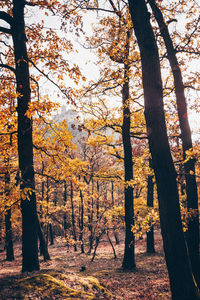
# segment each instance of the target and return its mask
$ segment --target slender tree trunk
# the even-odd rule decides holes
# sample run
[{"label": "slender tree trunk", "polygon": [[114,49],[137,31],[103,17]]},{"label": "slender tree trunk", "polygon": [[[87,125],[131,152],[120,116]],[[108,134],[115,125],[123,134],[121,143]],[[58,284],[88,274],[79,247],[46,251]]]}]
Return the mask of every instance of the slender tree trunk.
[{"label": "slender tree trunk", "polygon": [[54,245],[54,237],[53,232],[52,223],[49,223],[49,233],[50,241],[50,245]]},{"label": "slender tree trunk", "polygon": [[[46,215],[48,219],[49,210],[48,206],[49,202],[49,179],[47,176],[46,183],[46,198],[47,208]],[[49,236],[49,222],[47,218],[46,223],[46,227],[45,225],[46,229],[46,243],[48,246]]]},{"label": "slender tree trunk", "polygon": [[[124,77],[125,81],[122,88],[123,117],[122,132],[122,136],[124,156],[124,168],[125,186],[124,190],[125,198],[125,243],[124,256],[122,266],[123,269],[131,270],[136,267],[135,262],[135,239],[132,231],[132,227],[134,224],[134,217],[133,194],[133,187],[129,183],[133,178],[133,169],[132,150],[130,134],[130,119],[131,117],[129,101],[130,101],[129,96],[130,98],[129,91],[129,72],[130,68],[129,63],[124,63]],[[128,62],[129,50],[129,45],[130,33],[128,30],[127,35],[127,43],[126,56]]]},{"label": "slender tree trunk", "polygon": [[76,246],[77,239],[76,232],[75,217],[74,209],[73,194],[73,186],[72,182],[70,182],[71,190],[71,209],[72,225],[73,234],[74,242],[74,251],[77,251],[77,244]]},{"label": "slender tree trunk", "polygon": [[114,259],[118,258],[117,257],[115,249],[111,239],[108,232],[107,233],[108,240],[112,248],[114,256]]},{"label": "slender tree trunk", "polygon": [[48,251],[48,247],[44,237],[44,235],[42,231],[41,225],[39,221],[39,218],[38,220],[38,234],[40,246],[40,252],[42,256],[43,254],[44,260],[45,261],[50,260],[50,256]]},{"label": "slender tree trunk", "polygon": [[[167,51],[167,57],[169,61],[174,78],[174,82],[176,98],[177,107],[180,127],[183,152],[183,158],[185,159],[187,150],[193,147],[192,142],[190,126],[188,120],[187,105],[184,91],[184,87],[181,70],[176,56],[176,52],[174,48],[172,40],[169,33],[168,28],[163,18],[162,12],[156,4],[154,0],[149,0],[152,9],[155,17],[160,29],[161,34],[164,40]],[[188,248],[190,256],[192,267],[193,273],[198,284],[200,287],[200,271],[199,248],[199,224],[198,201],[198,196],[196,180],[195,173],[195,159],[189,159],[184,165],[185,176],[186,182],[187,206],[188,210],[191,209],[195,209],[195,213],[193,217],[189,220],[188,229],[186,235]]]},{"label": "slender tree trunk", "polygon": [[[111,196],[112,206],[113,208],[115,204],[114,193],[114,183],[115,182],[111,181]],[[120,243],[118,235],[116,231],[116,228],[114,222],[113,223],[113,232],[115,240],[116,245],[119,245]]]},{"label": "slender tree trunk", "polygon": [[95,258],[97,249],[100,242],[101,238],[105,233],[105,229],[103,229],[101,233],[96,237],[96,241],[93,254],[91,261],[92,263],[94,259]]},{"label": "slender tree trunk", "polygon": [[94,214],[93,210],[94,206],[93,199],[94,185],[93,178],[92,181],[92,193],[91,191],[92,196],[90,196],[91,202],[89,199],[88,204],[88,222],[89,238],[89,247],[88,254],[90,254],[93,248],[94,237],[93,230],[93,212]]},{"label": "slender tree trunk", "polygon": [[[80,209],[79,224],[80,233],[79,236],[79,240],[81,243],[81,253],[84,253],[85,252],[84,249],[83,235],[84,223],[84,207],[83,196],[81,188],[80,191],[80,201],[81,199],[80,205]],[[80,181],[80,176],[79,179]]]},{"label": "slender tree trunk", "polygon": [[[6,260],[9,261],[13,261],[14,259],[14,253],[12,235],[12,231],[11,214],[11,208],[8,208],[5,215],[5,223],[6,235],[5,240],[6,256]],[[5,195],[8,196],[9,196],[10,192],[10,175],[8,171],[7,171],[5,175]]]},{"label": "slender tree trunk", "polygon": [[[64,206],[66,206],[67,200],[67,185],[65,180],[64,182],[64,187],[63,200]],[[64,235],[66,238],[67,221],[66,218],[66,212],[64,212],[63,221]]]},{"label": "slender tree trunk", "polygon": [[18,148],[19,166],[21,178],[20,188],[22,192],[22,199],[21,203],[22,219],[22,271],[33,271],[39,269],[38,250],[38,237],[37,218],[36,205],[35,186],[33,162],[33,152],[32,129],[32,121],[26,115],[31,98],[31,94],[29,78],[29,70],[26,43],[24,16],[24,12],[25,0],[13,0],[13,15],[12,34],[14,47],[15,63],[16,73],[17,91],[19,95],[17,100],[18,102],[17,108],[18,116]]},{"label": "slender tree trunk", "polygon": [[99,183],[97,180],[97,196],[98,194],[96,205],[96,216],[98,222],[99,216]]},{"label": "slender tree trunk", "polygon": [[12,242],[12,231],[11,214],[11,209],[8,209],[5,215],[5,219],[6,233],[5,245],[6,249],[6,260],[9,261],[13,261],[14,259],[13,240]]},{"label": "slender tree trunk", "polygon": [[[42,179],[41,186],[41,190],[42,202],[44,199],[45,187],[45,183]],[[39,212],[40,217],[43,218],[43,208],[41,203],[40,207]],[[42,167],[41,171],[42,175],[44,174],[44,170],[45,166],[44,167],[44,162],[42,162]],[[40,222],[41,228],[43,228],[43,222]]]},{"label": "slender tree trunk", "polygon": [[[154,196],[153,198],[154,186],[153,179],[153,175],[149,175],[148,177],[147,194],[147,207],[153,208]],[[148,233],[147,231],[147,253],[155,253],[154,240],[154,228],[153,225]]]},{"label": "slender tree trunk", "polygon": [[162,82],[161,77],[158,51],[152,27],[150,23],[150,19],[145,0],[129,0],[129,5],[135,33],[140,50],[142,66],[142,75],[144,92],[145,106],[145,116],[150,150],[152,157],[152,163],[156,179],[158,195],[160,217],[161,229],[166,260],[169,276],[172,295],[173,300],[182,300],[199,299],[199,292],[192,274],[190,262],[184,237],[182,227],[179,203],[178,191],[176,181],[176,174],[170,151],[166,127],[163,105]]},{"label": "slender tree trunk", "polygon": [[113,208],[115,204],[114,197],[114,183],[115,182],[111,181],[111,198]]}]

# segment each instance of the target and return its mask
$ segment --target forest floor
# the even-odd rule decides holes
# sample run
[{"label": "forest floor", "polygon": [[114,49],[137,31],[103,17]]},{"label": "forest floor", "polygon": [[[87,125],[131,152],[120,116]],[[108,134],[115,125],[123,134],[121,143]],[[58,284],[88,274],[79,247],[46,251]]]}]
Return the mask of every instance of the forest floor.
[{"label": "forest floor", "polygon": [[170,294],[168,277],[165,263],[163,255],[162,242],[160,233],[156,231],[155,238],[155,243],[156,253],[151,255],[146,255],[146,243],[145,239],[136,241],[136,263],[137,267],[134,272],[124,272],[121,268],[122,263],[124,246],[122,241],[119,245],[114,245],[117,256],[115,260],[111,246],[106,240],[100,243],[94,261],[91,262],[92,255],[84,254],[80,254],[80,251],[74,252],[72,247],[69,251],[61,242],[57,241],[55,245],[49,246],[51,260],[46,262],[40,261],[40,271],[31,273],[21,273],[21,252],[20,245],[16,245],[15,250],[15,261],[9,263],[5,259],[5,252],[0,253],[0,300],[17,299],[95,299],[124,299],[122,300],[132,299],[136,300],[141,299],[158,300],[167,299],[171,299]]}]

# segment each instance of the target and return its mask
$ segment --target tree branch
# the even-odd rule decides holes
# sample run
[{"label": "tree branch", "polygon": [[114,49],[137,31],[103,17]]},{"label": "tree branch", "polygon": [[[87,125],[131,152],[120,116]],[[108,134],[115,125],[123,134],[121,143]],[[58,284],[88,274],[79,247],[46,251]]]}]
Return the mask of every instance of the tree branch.
[{"label": "tree branch", "polygon": [[0,19],[6,22],[11,26],[12,26],[13,22],[13,17],[12,17],[7,13],[3,11],[0,11]]},{"label": "tree branch", "polygon": [[16,71],[15,68],[12,67],[6,64],[0,64],[1,69],[2,68],[5,68],[15,73],[16,75]]},{"label": "tree branch", "polygon": [[9,28],[1,27],[0,25],[0,32],[7,33],[7,34],[11,34],[11,30]]}]

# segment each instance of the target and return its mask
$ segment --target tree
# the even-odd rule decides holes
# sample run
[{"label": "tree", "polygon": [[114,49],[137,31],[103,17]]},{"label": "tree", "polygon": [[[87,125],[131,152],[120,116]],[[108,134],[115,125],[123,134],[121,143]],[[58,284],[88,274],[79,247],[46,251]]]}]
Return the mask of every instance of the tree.
[{"label": "tree", "polygon": [[[0,54],[0,67],[13,73],[14,76],[10,77],[11,82],[15,81],[16,85],[16,90],[15,97],[17,98],[18,130],[18,150],[21,197],[22,225],[23,229],[22,242],[22,252],[23,256],[22,267],[22,271],[30,271],[39,269],[37,244],[38,234],[38,224],[36,208],[35,180],[34,176],[33,153],[32,118],[36,111],[42,115],[45,109],[45,105],[38,102],[41,100],[39,85],[40,75],[44,76],[66,96],[71,99],[72,94],[70,89],[65,89],[63,83],[63,79],[66,74],[70,74],[70,78],[78,81],[80,77],[79,69],[74,65],[69,65],[63,58],[63,49],[67,52],[72,51],[72,44],[64,38],[60,39],[54,30],[46,28],[43,20],[37,24],[25,25],[25,6],[35,11],[40,8],[47,10],[45,15],[54,10],[58,12],[58,8],[61,8],[59,0],[49,5],[49,1],[39,1],[37,2],[20,0],[1,1],[0,6],[2,9],[0,12],[0,19],[6,22],[10,28],[0,26],[1,38],[0,42],[4,48]],[[36,75],[30,76],[30,66],[34,67],[39,76]],[[53,81],[50,77],[53,73],[56,79],[59,84]],[[56,71],[58,62],[59,62],[61,73]],[[43,67],[51,71],[51,73],[45,74]],[[12,36],[13,48],[8,37]],[[49,103],[47,96],[44,102]],[[39,61],[41,70],[37,65]],[[47,41],[48,43],[48,56],[47,53]],[[36,101],[31,101],[31,96]]]},{"label": "tree", "polygon": [[[149,176],[148,174],[147,185],[147,206],[151,208],[153,208],[154,200],[154,184],[153,179],[154,177],[151,173]],[[150,229],[147,233],[147,253],[155,253],[154,240],[154,228],[152,225]],[[149,159],[149,165],[151,169],[151,159]]]},{"label": "tree", "polygon": [[[161,34],[164,40],[168,58],[173,75],[174,80],[174,84],[178,114],[180,126],[183,154],[183,159],[186,160],[186,151],[193,147],[190,127],[188,119],[188,115],[186,99],[184,89],[184,85],[182,77],[181,69],[176,55],[176,50],[174,46],[169,32],[168,27],[165,21],[162,13],[160,9],[154,0],[148,0],[160,29]],[[188,227],[186,235],[187,239],[187,244],[190,256],[192,267],[193,273],[199,286],[200,275],[199,246],[199,224],[198,201],[198,197],[196,180],[195,175],[195,161],[193,158],[189,158],[184,164],[185,177],[186,181],[187,205],[188,210],[192,209],[195,210],[195,214],[189,221]]]},{"label": "tree", "polygon": [[24,15],[25,2],[22,0],[19,1],[13,0],[13,19],[11,23],[11,29],[14,48],[16,81],[18,97],[17,99],[18,103],[17,109],[18,113],[18,154],[19,158],[20,180],[21,181],[20,188],[22,192],[21,211],[22,209],[22,226],[23,230],[22,239],[22,254],[23,258],[22,267],[22,271],[31,271],[39,269],[38,252],[38,240],[37,217],[36,205],[35,184],[33,162],[33,151],[32,128],[32,121],[26,115],[31,98],[31,94],[29,74],[28,58],[27,54]]},{"label": "tree", "polygon": [[135,33],[140,50],[142,69],[142,74],[144,93],[145,113],[146,125],[148,134],[150,151],[152,156],[152,163],[155,174],[158,193],[159,208],[160,216],[161,229],[166,260],[170,281],[171,290],[173,299],[199,299],[200,295],[193,277],[182,228],[180,212],[178,191],[176,181],[176,174],[170,151],[167,134],[165,120],[163,105],[162,82],[160,70],[159,56],[156,42],[150,21],[150,16],[145,1],[141,0],[133,0],[129,2],[130,11]]},{"label": "tree", "polygon": [[[5,218],[6,236],[6,244],[5,242],[6,250],[6,259],[9,261],[13,261],[14,259],[14,254],[12,236],[12,231],[11,214],[11,208],[8,208],[5,214]],[[10,175],[8,169],[5,174],[5,196],[7,196],[8,197],[10,193],[10,186],[9,188],[10,182]]]},{"label": "tree", "polygon": [[29,74],[28,59],[26,45],[26,41],[24,17],[24,11],[25,1],[21,0],[20,1],[12,0],[13,8],[12,10],[13,16],[3,11],[0,12],[0,18],[5,21],[10,25],[10,29],[1,28],[1,32],[7,33],[12,36],[14,50],[15,68],[9,67],[15,73],[16,79],[17,91],[18,97],[17,95],[18,127],[18,152],[20,175],[22,222],[23,233],[22,238],[22,252],[23,256],[22,271],[31,271],[39,269],[38,250],[37,218],[36,206],[35,187],[34,177],[33,160],[32,124],[31,119],[25,115],[28,109],[28,105],[30,101],[31,95]]}]

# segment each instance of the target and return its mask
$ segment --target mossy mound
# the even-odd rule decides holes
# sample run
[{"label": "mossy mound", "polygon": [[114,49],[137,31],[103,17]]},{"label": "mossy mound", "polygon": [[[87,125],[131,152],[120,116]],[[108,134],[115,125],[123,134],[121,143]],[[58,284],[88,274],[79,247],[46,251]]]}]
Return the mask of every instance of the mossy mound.
[{"label": "mossy mound", "polygon": [[90,276],[86,277],[80,277],[75,274],[67,274],[67,275],[55,272],[49,272],[49,274],[39,273],[34,275],[30,277],[26,277],[21,279],[18,279],[13,290],[14,290],[13,297],[19,299],[68,299],[86,299],[90,300],[95,299],[110,299],[110,294],[106,290],[99,282],[96,278]]}]

